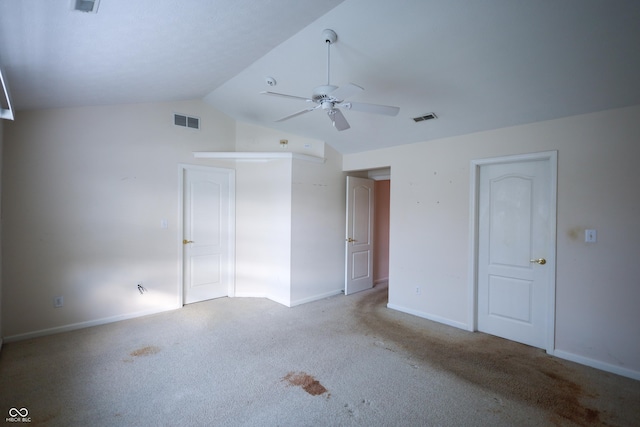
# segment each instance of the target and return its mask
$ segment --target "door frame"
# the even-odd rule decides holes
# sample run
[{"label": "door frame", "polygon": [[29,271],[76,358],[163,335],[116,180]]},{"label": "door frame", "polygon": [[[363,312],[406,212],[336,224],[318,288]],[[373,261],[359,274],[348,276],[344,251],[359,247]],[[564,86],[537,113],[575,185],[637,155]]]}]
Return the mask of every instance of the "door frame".
[{"label": "door frame", "polygon": [[478,226],[479,216],[480,170],[482,166],[498,164],[543,160],[549,161],[550,169],[550,212],[552,216],[550,220],[550,234],[551,238],[550,251],[547,258],[549,275],[548,281],[547,300],[548,309],[547,316],[547,326],[545,342],[545,349],[548,354],[553,354],[555,347],[555,330],[556,306],[555,302],[556,286],[556,256],[557,234],[556,228],[557,216],[557,150],[534,153],[504,156],[474,160],[470,161],[470,209],[469,244],[470,252],[469,256],[470,274],[468,288],[468,314],[470,321],[467,328],[471,331],[478,331],[478,307],[477,303],[478,293],[478,259],[479,237]]},{"label": "door frame", "polygon": [[228,260],[227,265],[229,278],[228,297],[235,297],[235,189],[235,169],[187,164],[180,163],[178,166],[178,216],[177,231],[178,257],[177,263],[178,269],[178,307],[184,306],[184,246],[183,242],[184,224],[184,195],[185,173],[188,171],[193,171],[218,172],[227,173],[229,178],[229,192],[230,196],[228,217],[229,221],[228,238]]}]

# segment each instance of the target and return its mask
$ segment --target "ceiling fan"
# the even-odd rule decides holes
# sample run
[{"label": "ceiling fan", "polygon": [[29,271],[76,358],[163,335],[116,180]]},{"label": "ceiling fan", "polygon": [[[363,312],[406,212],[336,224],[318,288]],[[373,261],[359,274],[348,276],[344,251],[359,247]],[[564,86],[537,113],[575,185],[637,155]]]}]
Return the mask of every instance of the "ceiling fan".
[{"label": "ceiling fan", "polygon": [[341,111],[338,107],[361,112],[385,115],[390,116],[396,116],[400,108],[391,106],[345,101],[352,96],[364,90],[363,88],[352,83],[339,87],[330,84],[330,46],[337,41],[337,35],[333,30],[325,29],[322,33],[324,40],[327,45],[327,84],[316,87],[313,91],[311,98],[302,97],[267,91],[260,92],[261,94],[301,100],[314,105],[275,121],[281,122],[306,113],[319,109],[325,110],[333,125],[339,132],[350,128],[349,124]]}]

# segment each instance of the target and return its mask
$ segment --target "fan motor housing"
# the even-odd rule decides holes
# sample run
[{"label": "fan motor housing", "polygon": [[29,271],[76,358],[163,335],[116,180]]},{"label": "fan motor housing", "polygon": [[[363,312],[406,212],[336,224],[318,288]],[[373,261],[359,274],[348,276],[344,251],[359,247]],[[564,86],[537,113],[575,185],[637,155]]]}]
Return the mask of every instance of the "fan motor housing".
[{"label": "fan motor housing", "polygon": [[323,85],[317,87],[313,90],[312,99],[314,102],[318,102],[322,100],[330,97],[329,94],[336,90],[338,86],[328,85]]}]

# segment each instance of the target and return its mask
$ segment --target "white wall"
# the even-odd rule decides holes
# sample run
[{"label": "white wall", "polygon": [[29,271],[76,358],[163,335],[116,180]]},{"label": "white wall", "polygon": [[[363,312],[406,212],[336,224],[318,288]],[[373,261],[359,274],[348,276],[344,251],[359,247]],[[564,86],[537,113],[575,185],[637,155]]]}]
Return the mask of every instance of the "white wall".
[{"label": "white wall", "polygon": [[[558,149],[558,184],[556,314],[556,355],[624,375],[640,379],[640,341],[638,337],[640,289],[640,224],[640,175],[638,171],[640,123],[640,106],[590,114],[345,156],[343,167],[346,171],[391,166],[390,280],[389,303],[403,310],[464,328],[469,327],[469,284],[470,160],[475,159]],[[598,230],[598,243],[584,244],[584,231],[587,227]],[[422,286],[422,295],[415,295],[415,286]]]},{"label": "white wall", "polygon": [[237,162],[236,169],[236,296],[266,297],[285,305],[290,304],[291,246],[291,159],[279,159],[262,162]]},{"label": "white wall", "polygon": [[[237,123],[237,151],[272,152],[292,152],[327,158],[323,164],[297,159],[272,160],[263,162],[237,162],[236,171],[237,198],[236,211],[236,264],[236,296],[264,296],[288,306],[299,304],[339,293],[343,289],[344,261],[344,178],[341,155],[323,142],[243,123]],[[287,148],[280,147],[280,139],[288,139]]]},{"label": "white wall", "polygon": [[[236,133],[236,151],[245,152],[286,152],[299,153],[319,157],[324,157],[325,145],[323,141],[308,138],[272,129],[240,122],[238,122]],[[286,139],[287,144],[283,146],[279,142]]]},{"label": "white wall", "polygon": [[[321,219],[322,227],[303,219],[292,222],[294,163],[301,160],[284,159],[265,162],[248,162],[193,158],[192,151],[240,151],[281,151],[280,138],[289,140],[286,150],[323,157],[326,150],[323,142],[236,122],[201,101],[44,110],[20,113],[19,119],[5,126],[4,190],[3,237],[2,337],[13,339],[35,336],[177,308],[180,300],[179,251],[182,235],[178,227],[179,211],[178,164],[198,164],[236,169],[236,271],[235,296],[263,296],[290,306],[292,301],[292,274],[303,286],[296,291],[307,300],[321,297],[336,286],[336,272],[342,269],[335,261],[335,241],[314,247],[314,261],[328,269],[309,269],[308,274],[327,273],[321,277],[306,278],[305,267],[292,269],[292,226],[313,229],[318,238],[329,238],[325,228],[344,222],[339,207],[343,202],[341,155],[330,149],[328,162],[318,167],[296,167],[300,183],[327,183],[326,187],[313,188],[308,196],[322,198],[313,215]],[[201,130],[184,129],[173,125],[173,112],[201,117]],[[64,296],[64,307],[53,308],[53,298]],[[136,288],[140,281],[148,291],[142,296]],[[162,218],[168,220],[168,229],[160,228]],[[304,199],[296,195],[298,205]]]},{"label": "white wall", "polygon": [[[215,165],[214,161],[196,161],[190,152],[211,150],[232,151],[235,143],[235,122],[202,101],[61,109],[21,112],[14,122],[6,124],[4,138],[5,152],[3,176],[3,265],[2,331],[5,338],[42,333],[174,308],[178,301],[178,163]],[[173,111],[201,117],[202,128],[198,131],[173,126]],[[54,296],[64,296],[64,308],[53,308]],[[149,291],[141,296],[136,288],[140,280]],[[161,219],[168,219],[169,229],[160,228]],[[217,166],[228,166],[231,162],[217,162]]]},{"label": "white wall", "polygon": [[291,226],[292,230],[291,275],[291,306],[328,296],[338,294],[344,289],[344,251],[346,195],[345,176],[342,172],[342,156],[329,146],[324,149],[326,159],[324,164],[311,163],[301,160],[294,160],[293,167],[292,202]]}]

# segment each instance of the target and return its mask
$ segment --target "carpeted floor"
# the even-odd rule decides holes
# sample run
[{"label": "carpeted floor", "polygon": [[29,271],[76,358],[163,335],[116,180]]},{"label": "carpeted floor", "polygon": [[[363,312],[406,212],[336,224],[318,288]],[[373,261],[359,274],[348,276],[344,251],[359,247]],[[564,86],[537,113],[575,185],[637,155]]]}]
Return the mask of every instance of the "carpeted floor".
[{"label": "carpeted floor", "polygon": [[554,358],[537,349],[479,333],[471,333],[387,309],[387,287],[381,286],[352,296],[338,296],[290,309],[265,299],[224,298],[190,305],[176,311],[4,345],[0,358],[0,420],[14,426],[20,424],[6,421],[11,408],[27,408],[30,425],[63,426],[487,426],[593,425],[624,426],[640,425],[640,382]]}]

